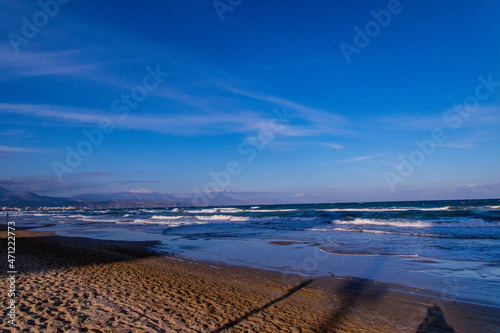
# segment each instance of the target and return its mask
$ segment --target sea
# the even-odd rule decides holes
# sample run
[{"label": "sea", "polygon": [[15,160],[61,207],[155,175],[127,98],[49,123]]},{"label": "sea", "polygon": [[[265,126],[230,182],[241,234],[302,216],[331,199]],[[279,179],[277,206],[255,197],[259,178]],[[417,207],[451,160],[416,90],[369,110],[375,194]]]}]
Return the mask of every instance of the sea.
[{"label": "sea", "polygon": [[283,272],[284,276],[291,273],[307,276],[353,276],[417,288],[424,294],[428,290],[444,301],[460,301],[500,307],[500,199],[490,200],[416,201],[365,203],[344,203],[210,207],[187,207],[144,209],[123,209],[20,212],[12,217],[19,226],[37,226],[39,230],[55,231],[58,235],[85,237],[108,240],[146,240],[159,242],[152,250],[187,260],[208,260],[217,263],[246,266]]}]

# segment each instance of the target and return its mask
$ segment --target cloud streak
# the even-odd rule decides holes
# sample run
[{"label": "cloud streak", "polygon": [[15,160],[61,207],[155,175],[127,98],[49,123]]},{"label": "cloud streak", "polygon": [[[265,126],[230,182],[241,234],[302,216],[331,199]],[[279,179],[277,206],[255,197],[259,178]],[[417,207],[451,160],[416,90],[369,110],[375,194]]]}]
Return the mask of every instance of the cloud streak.
[{"label": "cloud streak", "polygon": [[49,150],[33,148],[20,147],[16,147],[0,145],[0,156],[4,153],[45,153],[49,152]]},{"label": "cloud streak", "polygon": [[98,126],[105,119],[109,119],[117,128],[133,130],[147,130],[178,135],[214,134],[237,133],[246,133],[257,130],[267,125],[271,121],[258,114],[250,112],[242,112],[238,114],[213,113],[207,114],[185,114],[179,115],[171,114],[149,115],[131,115],[122,119],[117,114],[110,114],[98,109],[80,108],[56,105],[20,104],[11,104],[1,103],[0,108],[0,113],[20,114],[48,120],[50,125],[57,126]]},{"label": "cloud streak", "polygon": [[321,145],[325,146],[330,148],[339,150],[344,149],[344,146],[334,143],[326,142],[322,142]]},{"label": "cloud streak", "polygon": [[359,162],[371,159],[374,157],[372,156],[360,156],[355,158],[349,159],[347,159],[343,160],[337,162],[339,163],[346,163]]},{"label": "cloud streak", "polygon": [[[292,109],[294,111],[294,115],[310,123],[306,126],[301,129],[307,132],[303,135],[310,135],[307,131],[313,131],[317,134],[335,134],[339,135],[352,134],[352,131],[348,129],[351,125],[348,119],[334,112],[317,109],[292,101],[282,98],[274,96],[250,92],[227,86],[222,86],[226,89],[238,95],[247,97]],[[296,132],[302,132],[299,127]]]}]

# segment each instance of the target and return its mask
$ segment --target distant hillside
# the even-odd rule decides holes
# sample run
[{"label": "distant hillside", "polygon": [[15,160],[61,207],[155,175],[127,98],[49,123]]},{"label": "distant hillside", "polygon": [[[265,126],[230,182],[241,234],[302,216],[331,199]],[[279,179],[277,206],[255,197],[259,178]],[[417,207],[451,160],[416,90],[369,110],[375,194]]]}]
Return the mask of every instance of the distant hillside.
[{"label": "distant hillside", "polygon": [[87,202],[87,207],[96,208],[143,208],[166,207],[173,207],[182,206],[182,204],[175,200],[172,196],[153,193],[122,192],[121,192],[115,193],[91,193],[77,196],[76,199]]},{"label": "distant hillside", "polygon": [[67,198],[44,196],[38,195],[32,192],[28,192],[17,194],[0,187],[0,207],[17,208],[28,208],[74,206],[78,208],[87,207],[96,209],[117,208],[141,208],[164,207],[191,206],[223,206],[244,204],[242,201],[234,199],[221,193],[206,193],[202,200],[196,200],[194,195],[175,196],[170,194],[154,193],[128,192],[86,194],[71,198]]},{"label": "distant hillside", "polygon": [[123,205],[131,208],[140,207],[155,207],[166,206],[170,207],[177,206],[219,206],[240,205],[245,204],[244,202],[230,197],[220,192],[209,193],[205,193],[202,199],[196,197],[194,194],[182,195],[167,194],[155,192],[150,193],[134,192],[118,192],[114,193],[86,194],[78,196],[77,199],[84,200],[88,202],[107,202],[111,201],[116,205]]},{"label": "distant hillside", "polygon": [[19,194],[9,191],[4,188],[0,188],[0,206],[13,208],[15,207],[22,208],[27,206],[36,208],[46,206],[75,206],[79,207],[85,204],[81,201],[70,198],[66,198],[43,196],[38,195],[32,192],[27,192]]},{"label": "distant hillside", "polygon": [[76,197],[82,200],[95,202],[98,201],[123,200],[148,201],[155,201],[159,202],[164,201],[176,201],[175,197],[171,195],[156,193],[129,192],[128,192],[118,192],[114,193],[97,193],[83,194]]},{"label": "distant hillside", "polygon": [[242,201],[232,198],[220,192],[215,192],[213,193],[205,193],[203,198],[197,198],[193,195],[177,198],[181,201],[185,203],[190,206],[226,206],[241,205],[248,204]]}]

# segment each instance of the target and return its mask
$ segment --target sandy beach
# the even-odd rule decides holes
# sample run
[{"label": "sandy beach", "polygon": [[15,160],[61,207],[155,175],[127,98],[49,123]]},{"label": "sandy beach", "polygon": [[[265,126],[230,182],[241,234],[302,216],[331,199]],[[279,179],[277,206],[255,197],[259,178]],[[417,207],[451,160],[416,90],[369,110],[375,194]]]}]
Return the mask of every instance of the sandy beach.
[{"label": "sandy beach", "polygon": [[[8,325],[5,309],[1,319],[4,332],[273,332],[500,332],[500,321],[497,308],[441,300],[416,294],[417,290],[362,279],[332,276],[317,278],[289,275],[278,272],[207,262],[194,262],[171,256],[160,255],[147,250],[154,242],[103,241],[86,238],[62,237],[34,230],[16,230],[16,326]],[[7,233],[2,231],[2,257],[6,263]],[[0,293],[3,301],[7,298],[7,288],[3,287]],[[2,269],[2,281],[6,279],[6,269]]]}]

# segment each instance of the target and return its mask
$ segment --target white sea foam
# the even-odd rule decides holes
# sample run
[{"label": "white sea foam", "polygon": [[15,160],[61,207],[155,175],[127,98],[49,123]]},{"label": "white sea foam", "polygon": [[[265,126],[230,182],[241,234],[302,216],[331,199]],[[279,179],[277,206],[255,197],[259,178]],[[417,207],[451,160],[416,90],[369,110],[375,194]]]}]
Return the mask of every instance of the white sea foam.
[{"label": "white sea foam", "polygon": [[120,224],[130,224],[151,225],[163,225],[173,227],[183,226],[190,225],[200,225],[209,223],[210,222],[202,221],[191,220],[189,221],[159,221],[157,220],[153,221],[149,219],[136,219],[132,221],[122,221],[117,223]]},{"label": "white sea foam", "polygon": [[429,228],[435,226],[433,223],[429,222],[416,221],[404,220],[383,220],[367,219],[357,218],[351,221],[336,220],[331,223],[338,225],[363,225],[386,226],[403,227],[420,228]]},{"label": "white sea foam", "polygon": [[97,209],[95,210],[90,211],[94,214],[107,214],[111,212],[111,210],[107,209],[108,210]]},{"label": "white sea foam", "polygon": [[422,221],[400,220],[391,219],[387,220],[367,219],[357,218],[351,221],[338,220],[332,221],[332,224],[339,225],[357,225],[380,226],[387,226],[407,228],[466,228],[489,227],[489,228],[496,227],[500,227],[500,224],[496,222],[489,222],[482,220],[484,219],[471,218],[456,220],[450,220],[441,222],[435,221]]},{"label": "white sea foam", "polygon": [[339,208],[323,209],[319,209],[316,211],[337,212],[374,212],[381,211],[379,212],[388,211],[445,211],[450,209],[450,206],[446,206],[444,207],[427,208],[413,207],[390,207],[384,208],[380,207],[366,208]]},{"label": "white sea foam", "polygon": [[250,219],[247,217],[236,216],[226,215],[211,215],[207,216],[196,216],[194,217],[200,220],[215,221],[221,221],[225,220],[232,221],[247,221]]},{"label": "white sea foam", "polygon": [[151,219],[156,220],[174,220],[184,218],[190,218],[187,216],[169,216],[155,215],[151,217]]},{"label": "white sea foam", "polygon": [[223,207],[219,208],[201,209],[192,210],[188,210],[185,212],[194,214],[199,213],[207,214],[214,213],[235,213],[244,212],[245,210],[239,208],[227,207]]},{"label": "white sea foam", "polygon": [[247,210],[247,212],[250,212],[255,213],[253,212],[260,213],[267,213],[282,212],[286,212],[297,211],[297,209],[257,209],[253,210]]},{"label": "white sea foam", "polygon": [[184,212],[191,213],[214,213],[218,212],[218,208],[212,208],[210,209],[201,209],[191,210],[187,210]]},{"label": "white sea foam", "polygon": [[245,210],[237,208],[233,208],[229,207],[230,208],[219,208],[218,211],[222,213],[235,213],[244,212]]},{"label": "white sea foam", "polygon": [[397,232],[381,230],[363,229],[358,229],[344,228],[340,227],[338,228],[333,228],[332,230],[336,231],[349,232],[361,232],[377,234],[399,235],[415,236],[436,237],[438,237],[437,236],[433,234],[419,233]]},{"label": "white sea foam", "polygon": [[115,223],[120,222],[123,220],[112,218],[97,218],[87,217],[83,217],[81,220],[85,222],[94,222],[111,223]]},{"label": "white sea foam", "polygon": [[82,218],[85,216],[81,214],[74,214],[76,215],[60,216],[62,217],[56,216],[53,217],[64,218]]},{"label": "white sea foam", "polygon": [[194,221],[198,220],[205,221],[248,221],[249,219],[248,217],[234,216],[230,215],[219,214],[215,215],[205,215],[181,216],[183,215],[175,216],[168,216],[156,215],[151,217],[152,220],[173,220]]}]

